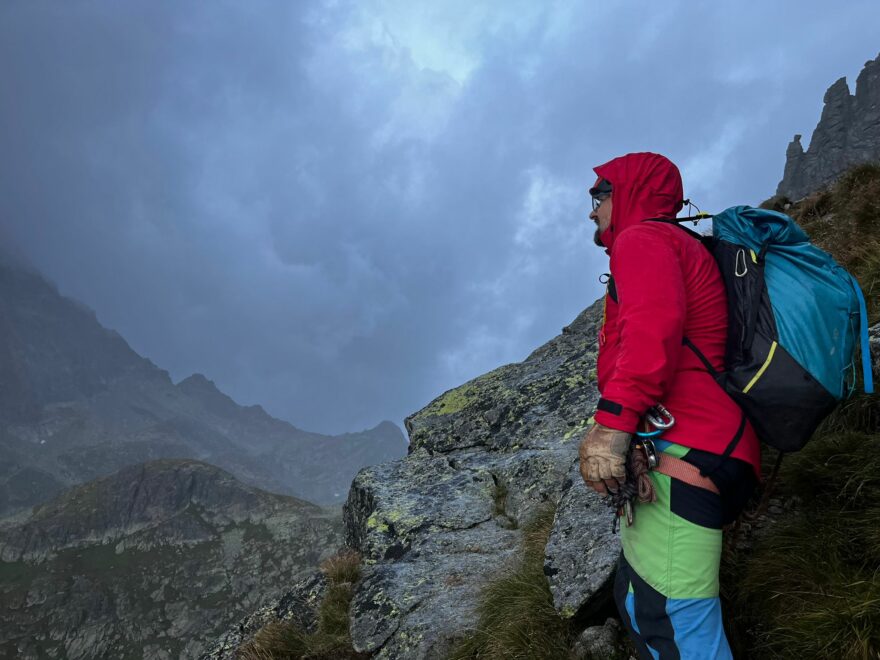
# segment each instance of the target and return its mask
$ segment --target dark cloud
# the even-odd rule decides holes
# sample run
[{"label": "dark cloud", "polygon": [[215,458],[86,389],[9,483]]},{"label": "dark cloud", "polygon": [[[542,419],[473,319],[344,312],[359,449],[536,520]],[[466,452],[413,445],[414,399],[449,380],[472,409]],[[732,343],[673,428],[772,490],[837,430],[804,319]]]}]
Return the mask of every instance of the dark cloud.
[{"label": "dark cloud", "polygon": [[99,318],[176,378],[202,371],[242,403],[256,403],[310,431],[342,432],[402,418],[445,390],[504,363],[523,359],[599,295],[605,256],[592,245],[585,188],[592,182],[591,167],[625,151],[654,149],[670,155],[683,169],[688,194],[712,211],[734,203],[757,203],[772,193],[782,172],[785,146],[795,132],[809,134],[818,119],[823,91],[840,75],[853,77],[878,48],[875,31],[880,12],[875,2],[849,2],[830,11],[818,2],[721,5],[610,3],[588,10],[579,3],[443,3],[439,6],[399,2],[52,3],[13,1],[0,5],[0,75],[6,91],[0,101],[0,210],[6,235],[66,292],[96,308]]}]

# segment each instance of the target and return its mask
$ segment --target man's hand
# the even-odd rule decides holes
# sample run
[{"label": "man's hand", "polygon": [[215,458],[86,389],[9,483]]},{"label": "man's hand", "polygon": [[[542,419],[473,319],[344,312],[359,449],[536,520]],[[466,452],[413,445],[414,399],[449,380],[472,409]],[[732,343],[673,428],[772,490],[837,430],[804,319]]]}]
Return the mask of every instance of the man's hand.
[{"label": "man's hand", "polygon": [[602,495],[615,492],[626,480],[625,462],[630,444],[631,434],[595,423],[585,435],[579,448],[580,472],[587,485]]}]

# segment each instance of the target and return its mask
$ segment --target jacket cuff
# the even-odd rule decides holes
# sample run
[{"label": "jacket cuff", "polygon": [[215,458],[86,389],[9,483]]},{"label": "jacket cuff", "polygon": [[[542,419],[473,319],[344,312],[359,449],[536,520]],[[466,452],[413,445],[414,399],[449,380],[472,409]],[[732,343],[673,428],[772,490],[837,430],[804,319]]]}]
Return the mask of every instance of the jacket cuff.
[{"label": "jacket cuff", "polygon": [[597,411],[594,418],[596,422],[610,428],[630,433],[634,433],[638,427],[640,415],[631,409],[625,407],[621,404],[600,397],[597,407]]}]

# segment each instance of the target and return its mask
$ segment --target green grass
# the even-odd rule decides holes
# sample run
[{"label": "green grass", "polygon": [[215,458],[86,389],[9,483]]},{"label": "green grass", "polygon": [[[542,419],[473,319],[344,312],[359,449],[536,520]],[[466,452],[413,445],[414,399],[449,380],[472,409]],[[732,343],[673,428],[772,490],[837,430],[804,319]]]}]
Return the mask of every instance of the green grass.
[{"label": "green grass", "polygon": [[724,579],[735,580],[732,591],[740,630],[749,630],[751,654],[758,658],[880,658],[880,433],[849,431],[814,439],[802,452],[786,458],[780,476],[779,496],[798,496],[802,502],[800,511],[775,523],[772,529],[752,553],[729,566]]},{"label": "green grass", "polygon": [[317,629],[310,634],[290,621],[274,621],[267,624],[256,633],[253,639],[239,649],[237,656],[240,660],[291,660],[298,659],[321,660],[340,660],[366,658],[366,654],[359,654],[352,649],[349,628],[348,610],[355,584],[360,578],[360,557],[356,552],[344,551],[322,562],[321,568],[328,580],[327,590],[319,607]]},{"label": "green grass", "polygon": [[750,559],[742,581],[740,606],[751,612],[755,625],[753,652],[760,657],[795,658],[877,658],[880,653],[880,577],[877,563],[856,547],[856,540],[865,522],[859,513],[835,511],[831,508],[823,508],[781,523]]},{"label": "green grass", "polygon": [[[722,592],[734,614],[729,622],[732,644],[750,658],[827,658],[880,659],[880,396],[861,393],[842,403],[822,424],[805,449],[784,459],[774,496],[799,499],[798,511],[784,515],[761,536],[752,552],[726,553],[722,568]],[[832,188],[815,194],[785,210],[786,199],[772,198],[763,206],[788,213],[810,234],[812,240],[856,276],[865,294],[871,324],[880,320],[880,166],[866,165],[849,170]]]},{"label": "green grass", "polygon": [[571,657],[569,647],[571,640],[570,624],[556,613],[548,583],[543,571],[544,551],[553,523],[554,508],[548,507],[538,512],[523,528],[523,538],[521,554],[516,563],[505,573],[487,586],[479,606],[476,625],[451,653],[450,660],[462,660],[476,658],[539,658],[543,660],[567,659]]}]

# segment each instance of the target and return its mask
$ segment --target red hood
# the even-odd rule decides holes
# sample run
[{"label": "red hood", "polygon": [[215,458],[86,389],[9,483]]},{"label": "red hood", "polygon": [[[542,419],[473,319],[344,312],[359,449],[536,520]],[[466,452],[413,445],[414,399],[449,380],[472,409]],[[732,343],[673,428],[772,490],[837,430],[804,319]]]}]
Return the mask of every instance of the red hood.
[{"label": "red hood", "polygon": [[659,154],[648,152],[626,154],[594,168],[595,174],[611,182],[613,203],[610,227],[599,236],[609,255],[616,236],[628,227],[651,218],[674,218],[682,208],[683,188],[679,170],[670,160]]}]

